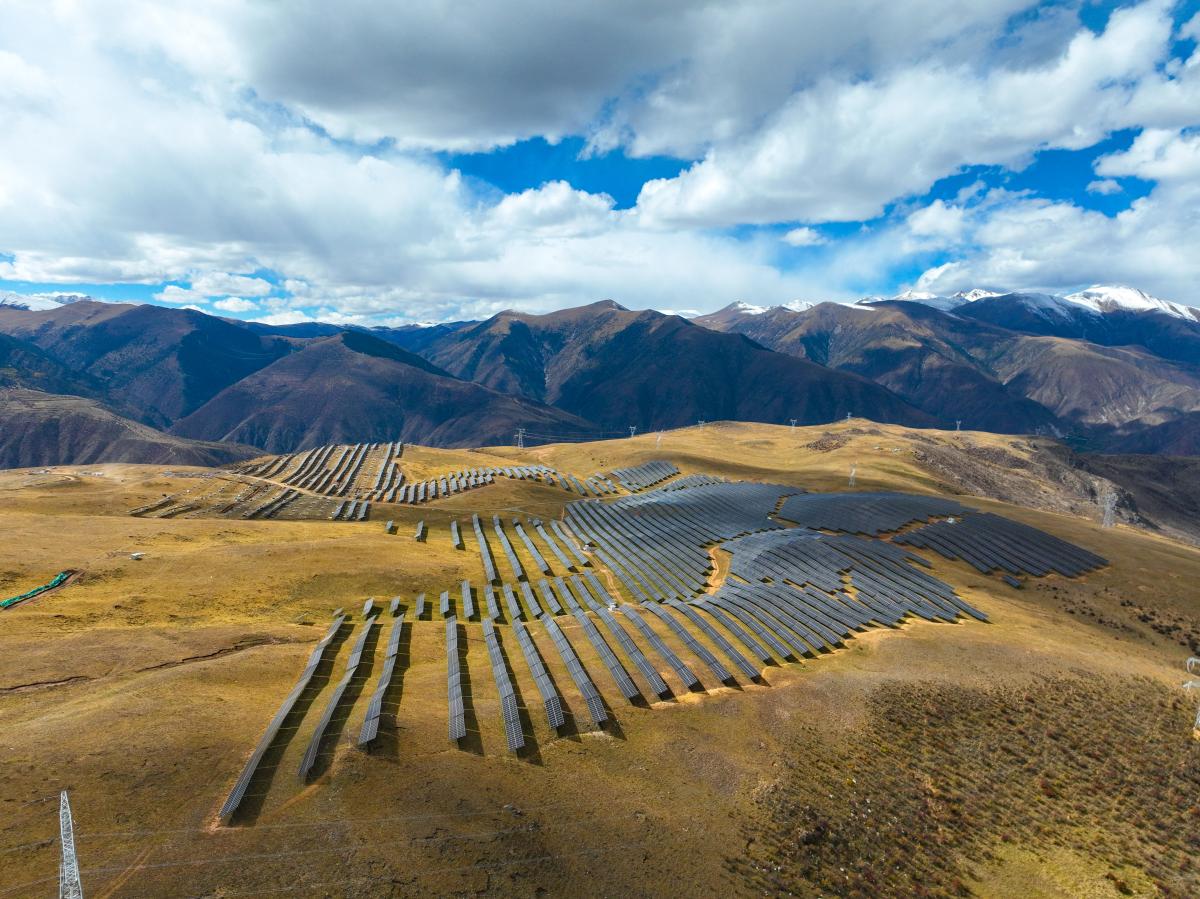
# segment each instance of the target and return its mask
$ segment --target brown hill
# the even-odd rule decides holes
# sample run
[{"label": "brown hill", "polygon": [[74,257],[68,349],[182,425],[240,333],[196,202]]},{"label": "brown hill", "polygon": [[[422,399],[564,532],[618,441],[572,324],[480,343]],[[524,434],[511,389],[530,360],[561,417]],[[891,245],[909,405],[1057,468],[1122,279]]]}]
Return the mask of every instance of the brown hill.
[{"label": "brown hill", "polygon": [[261,335],[231,322],[195,311],[147,305],[113,304],[85,300],[46,311],[29,311],[0,307],[0,332],[31,342],[60,364],[101,384],[108,404],[134,411],[140,420],[161,428],[197,409],[224,388],[290,352],[295,343],[281,337]]},{"label": "brown hill", "polygon": [[552,434],[583,435],[595,433],[587,422],[559,410],[455,378],[425,360],[391,344],[359,332],[348,332],[317,340],[227,388],[195,412],[173,425],[172,432],[183,436],[248,443],[272,452],[285,452],[329,443],[393,440],[451,446],[511,443],[515,429],[522,426]]},{"label": "brown hill", "polygon": [[844,417],[848,413],[882,422],[929,425],[934,419],[867,379],[773,352],[739,335],[720,334],[680,318],[651,311],[635,312],[606,301],[541,316],[506,312],[473,326],[457,330],[428,345],[422,354],[450,372],[500,390],[545,401],[611,430],[633,425],[643,430],[684,425],[700,419],[819,423]]},{"label": "brown hill", "polygon": [[217,444],[180,439],[120,416],[96,401],[75,396],[55,395],[33,390],[0,388],[0,468],[15,468],[108,462],[214,466],[249,458],[257,453],[252,448],[229,443]]}]

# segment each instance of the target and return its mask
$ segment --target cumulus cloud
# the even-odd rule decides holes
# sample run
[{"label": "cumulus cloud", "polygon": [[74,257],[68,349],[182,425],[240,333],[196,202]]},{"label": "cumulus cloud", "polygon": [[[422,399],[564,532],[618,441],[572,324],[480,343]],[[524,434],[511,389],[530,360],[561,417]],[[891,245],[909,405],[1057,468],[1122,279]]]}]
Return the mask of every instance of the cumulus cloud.
[{"label": "cumulus cloud", "polygon": [[1193,251],[1200,243],[1200,221],[1194,213],[1200,201],[1200,135],[1183,131],[1144,131],[1126,151],[1100,158],[1095,165],[1097,173],[1122,177],[1128,176],[1157,181],[1156,188],[1113,217],[1068,202],[999,193],[974,207],[961,209],[968,249],[961,257],[923,272],[917,287],[943,293],[987,282],[1018,287],[1070,288],[1097,282],[1134,284],[1164,298],[1194,303],[1200,298],[1191,286],[1200,281],[1200,255]]},{"label": "cumulus cloud", "polygon": [[781,238],[787,244],[798,247],[807,246],[814,246],[827,243],[827,239],[816,229],[805,226],[801,226],[790,230],[783,234]]},{"label": "cumulus cloud", "polygon": [[949,66],[941,59],[921,62],[874,80],[823,78],[788,97],[761,128],[712,144],[701,160],[675,178],[653,180],[643,186],[637,205],[649,218],[678,225],[716,226],[793,220],[852,221],[877,217],[893,199],[920,192],[966,165],[1024,166],[1035,149],[1051,147],[1077,149],[1092,145],[1112,130],[1139,123],[1147,114],[1179,126],[1193,121],[1200,93],[1200,71],[1158,71],[1169,53],[1172,30],[1168,3],[1155,1],[1116,11],[1101,35],[1081,28],[1057,58],[1028,67],[983,67],[968,61]]},{"label": "cumulus cloud", "polygon": [[213,307],[219,310],[232,313],[245,313],[255,311],[259,308],[256,303],[239,297],[232,296],[217,300],[212,303]]},{"label": "cumulus cloud", "polygon": [[1122,192],[1120,184],[1114,179],[1107,178],[1095,180],[1089,183],[1086,188],[1088,192],[1103,195],[1113,195]]},{"label": "cumulus cloud", "polygon": [[[1153,0],[1116,11],[1100,35],[1082,28],[1070,3],[1033,10],[1030,0],[934,0],[916,5],[872,0],[827,4],[719,0],[570,9],[542,0],[457,5],[349,3],[246,4],[222,0],[200,6],[181,0],[114,0],[103,5],[9,1],[0,14],[0,279],[154,284],[158,302],[261,314],[275,322],[431,320],[482,316],[512,306],[536,311],[612,296],[628,306],[711,309],[741,295],[766,304],[801,295],[846,298],[864,284],[879,290],[913,256],[950,253],[941,281],[991,270],[1028,283],[1056,268],[1046,249],[1002,242],[1047,239],[1082,266],[1088,250],[1109,266],[1129,239],[1114,220],[1067,204],[989,192],[979,183],[935,203],[914,201],[938,179],[969,165],[1021,166],[1041,147],[1088,147],[1117,127],[1146,127],[1134,146],[1096,166],[1097,185],[1135,176],[1157,184],[1123,219],[1172,248],[1171,227],[1189,235],[1185,203],[1200,90],[1200,58],[1169,60],[1171,43],[1200,30],[1198,17],[1172,35],[1168,4]],[[617,209],[612,197],[556,179],[508,194],[481,192],[429,150],[486,149],[537,135],[552,140],[584,135],[591,153],[676,154],[693,162],[678,178],[649,182],[634,209]],[[820,223],[870,219],[883,213],[888,220],[844,238],[827,239]],[[1133,235],[1143,269],[1152,241]],[[745,225],[794,224],[784,235]]]}]

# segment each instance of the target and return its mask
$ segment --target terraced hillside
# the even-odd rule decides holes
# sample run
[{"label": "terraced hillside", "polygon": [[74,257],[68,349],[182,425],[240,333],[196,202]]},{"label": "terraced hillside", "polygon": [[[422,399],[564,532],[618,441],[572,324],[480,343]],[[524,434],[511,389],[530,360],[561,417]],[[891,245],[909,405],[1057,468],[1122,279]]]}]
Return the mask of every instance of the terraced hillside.
[{"label": "terraced hillside", "polygon": [[[7,739],[0,786],[6,859],[0,895],[43,895],[55,885],[58,790],[71,791],[84,884],[95,895],[407,895],[475,892],[676,895],[1186,895],[1196,891],[1195,831],[1178,825],[1198,812],[1200,745],[1191,736],[1195,705],[1179,688],[1185,658],[1200,651],[1199,551],[1136,526],[1099,526],[1101,477],[1054,464],[1030,441],[989,435],[916,432],[852,422],[821,429],[717,424],[617,442],[461,451],[365,442],[206,470],[117,465],[0,473],[0,593],[13,596],[71,568],[68,584],[0,613],[0,725]],[[225,506],[250,484],[270,485],[256,503],[297,491],[275,517],[234,515]],[[372,503],[369,520],[328,520],[350,498]],[[400,502],[390,491],[415,483],[439,485],[423,502]],[[441,490],[459,472],[493,473],[473,489]]]}]

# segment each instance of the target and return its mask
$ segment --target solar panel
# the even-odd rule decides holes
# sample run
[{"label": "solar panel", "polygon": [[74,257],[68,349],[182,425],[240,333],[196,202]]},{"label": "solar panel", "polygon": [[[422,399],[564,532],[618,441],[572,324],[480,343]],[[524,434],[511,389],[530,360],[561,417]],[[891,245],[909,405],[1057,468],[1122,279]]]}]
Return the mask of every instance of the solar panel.
[{"label": "solar panel", "polygon": [[367,620],[348,658],[343,678],[336,686],[330,696],[324,712],[318,722],[299,767],[298,775],[301,781],[307,781],[312,769],[315,764],[328,727],[347,689],[354,678],[362,657],[364,646],[378,620],[372,618]]},{"label": "solar panel", "polygon": [[226,826],[232,821],[240,806],[264,756],[273,744],[284,724],[289,719],[296,704],[308,688],[314,673],[324,660],[326,652],[343,625],[344,619],[339,610],[327,632],[314,648],[306,666],[299,679],[270,722],[239,776],[231,792],[219,813],[220,822]]}]

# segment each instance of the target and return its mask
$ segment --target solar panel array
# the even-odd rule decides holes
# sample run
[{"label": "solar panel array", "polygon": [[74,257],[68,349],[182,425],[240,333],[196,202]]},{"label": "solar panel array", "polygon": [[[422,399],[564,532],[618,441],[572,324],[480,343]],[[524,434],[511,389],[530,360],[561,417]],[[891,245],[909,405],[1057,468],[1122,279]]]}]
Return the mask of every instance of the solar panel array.
[{"label": "solar panel array", "polygon": [[457,620],[453,615],[446,619],[446,645],[448,672],[449,739],[454,743],[466,737],[465,709],[462,689],[462,678],[459,655]]},{"label": "solar panel array", "polygon": [[706,546],[744,534],[780,526],[769,518],[782,496],[796,492],[798,488],[776,485],[739,482],[702,485],[675,491],[659,490],[606,502],[590,501],[571,503],[567,508],[566,523],[589,544],[596,556],[636,600],[686,599],[705,589],[712,570],[712,562]]},{"label": "solar panel array", "polygon": [[513,619],[512,626],[538,690],[542,698],[549,726],[554,730],[563,726],[565,719],[561,698],[525,625],[518,619]]},{"label": "solar panel array", "polygon": [[[511,519],[511,529],[495,514],[491,529],[513,578],[502,581],[480,516],[471,518],[487,581],[477,597],[468,578],[459,583],[462,619],[469,622],[482,604],[482,630],[499,696],[507,746],[516,752],[525,745],[516,690],[497,624],[507,619],[539,692],[551,729],[562,727],[567,711],[525,620],[540,620],[597,727],[609,720],[605,702],[556,616],[569,614],[625,699],[635,701],[643,694],[635,675],[659,698],[673,692],[659,668],[659,660],[689,689],[704,689],[692,661],[697,658],[718,684],[759,679],[762,665],[814,656],[835,648],[867,628],[897,625],[910,616],[943,622],[986,617],[931,572],[931,564],[905,547],[930,548],[948,558],[963,559],[982,571],[1076,576],[1106,563],[1101,557],[1030,527],[965,507],[951,499],[895,493],[805,494],[787,485],[727,481],[695,474],[656,489],[603,501],[585,499],[568,505],[564,522]],[[450,591],[441,592],[438,607],[446,626],[449,735],[454,742],[466,737],[466,711],[458,619]],[[358,669],[364,646],[381,610],[369,599],[362,610],[365,624],[311,739],[299,772],[306,779],[319,754],[322,739]],[[377,738],[384,697],[392,680],[405,620],[396,598],[391,601],[392,624],[381,674],[370,699],[358,743],[365,749]],[[343,619],[337,618],[243,774],[247,784]],[[718,590],[711,588],[714,546],[729,553],[729,572]],[[425,616],[424,593],[416,598],[415,618]],[[231,817],[246,787],[227,803]],[[776,518],[799,521],[803,527],[783,527]],[[545,576],[530,584],[530,564]],[[450,532],[461,543],[457,521]]]},{"label": "solar panel array", "polygon": [[404,479],[404,475],[395,461],[403,450],[403,444],[399,442],[394,442],[387,445],[373,485],[367,495],[368,499],[383,502],[395,502],[396,495]]},{"label": "solar panel array", "polygon": [[567,669],[579,692],[583,697],[593,723],[597,726],[603,725],[608,719],[602,698],[583,666],[566,636],[555,620],[549,616],[544,616],[541,620],[544,627],[551,637]]},{"label": "solar panel array", "polygon": [[633,701],[641,696],[639,689],[592,621],[581,608],[569,589],[562,592],[570,610],[615,682],[619,690],[626,699]]},{"label": "solar panel array", "polygon": [[405,615],[401,612],[392,624],[385,650],[383,665],[376,687],[370,699],[358,742],[360,748],[369,748],[378,735],[383,704],[388,689],[392,681],[399,650]]},{"label": "solar panel array", "polygon": [[361,661],[365,644],[377,622],[373,617],[366,620],[363,628],[348,658],[343,678],[336,686],[330,696],[324,712],[318,722],[299,767],[298,775],[301,781],[306,781],[317,759],[321,743],[346,690],[356,676],[357,669]]},{"label": "solar panel array", "polygon": [[631,492],[636,492],[659,483],[680,472],[679,468],[673,463],[665,460],[656,460],[634,467],[615,469],[610,473],[619,483]]},{"label": "solar panel array", "polygon": [[371,504],[367,500],[349,499],[339,503],[330,517],[331,520],[354,521],[368,521]]},{"label": "solar panel array", "polygon": [[297,702],[307,689],[315,672],[323,660],[328,648],[339,632],[345,619],[344,615],[336,614],[328,631],[312,650],[307,664],[296,684],[280,706],[244,767],[228,797],[219,812],[219,821],[227,826],[236,814],[263,758],[274,742],[285,722],[291,714]]},{"label": "solar panel array", "polygon": [[882,533],[896,531],[911,523],[937,517],[959,515],[967,510],[957,501],[944,497],[887,492],[865,492],[848,494],[807,494],[788,497],[778,516],[806,528],[877,536]]},{"label": "solar panel array", "polygon": [[515,690],[507,669],[504,655],[493,620],[485,617],[482,622],[485,641],[497,689],[500,697],[502,718],[509,750],[516,752],[525,746],[525,739],[519,716],[519,710]]},{"label": "solar panel array", "polygon": [[242,519],[267,518],[273,518],[286,507],[302,495],[294,489],[286,488],[275,494],[267,501],[246,511],[242,515]]},{"label": "solar panel array", "polygon": [[916,547],[933,549],[946,558],[965,560],[983,574],[999,569],[1012,575],[1022,573],[1044,576],[1054,572],[1067,577],[1074,577],[1108,564],[1104,558],[1039,530],[990,513],[972,512],[964,517],[930,524],[893,537],[893,542]]}]

